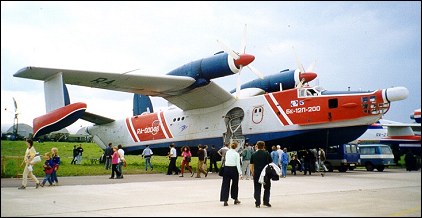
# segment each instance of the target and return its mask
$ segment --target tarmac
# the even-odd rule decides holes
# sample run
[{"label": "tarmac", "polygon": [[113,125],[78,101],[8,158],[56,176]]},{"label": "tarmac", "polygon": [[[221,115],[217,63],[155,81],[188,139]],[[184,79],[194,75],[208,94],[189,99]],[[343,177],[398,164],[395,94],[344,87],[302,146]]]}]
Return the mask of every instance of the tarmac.
[{"label": "tarmac", "polygon": [[328,173],[323,177],[319,173],[314,173],[310,176],[299,173],[295,176],[288,173],[287,177],[272,182],[270,202],[272,207],[262,206],[256,209],[253,196],[253,180],[239,180],[239,199],[242,203],[234,206],[232,198],[226,207],[219,201],[222,178],[215,173],[201,178],[190,177],[188,172],[183,178],[176,175],[154,174],[124,175],[124,179],[109,179],[109,175],[95,176],[59,177],[60,185],[35,189],[35,183],[29,179],[28,186],[25,190],[18,190],[22,179],[13,178],[1,179],[1,217],[120,217],[124,216],[135,217],[145,216],[176,217],[327,217],[421,217],[421,171],[408,172],[403,169],[385,169],[384,172],[357,170],[340,173],[336,172]]}]

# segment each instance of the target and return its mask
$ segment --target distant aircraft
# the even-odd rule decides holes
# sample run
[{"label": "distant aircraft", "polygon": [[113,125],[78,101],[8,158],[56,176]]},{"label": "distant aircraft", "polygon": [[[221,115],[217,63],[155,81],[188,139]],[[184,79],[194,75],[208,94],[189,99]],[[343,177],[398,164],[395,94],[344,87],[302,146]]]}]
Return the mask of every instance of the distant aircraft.
[{"label": "distant aircraft", "polygon": [[410,115],[410,118],[415,120],[416,123],[421,123],[421,108],[417,109],[416,109],[413,114]]},{"label": "distant aircraft", "polygon": [[[375,143],[388,144],[392,148],[395,158],[395,162],[397,163],[400,157],[410,151],[414,154],[421,156],[421,138],[420,131],[421,123],[403,123],[382,119],[380,120],[373,124],[369,126],[368,130],[358,138],[354,141],[360,144],[366,144]],[[415,133],[412,129],[419,129],[419,134]]]},{"label": "distant aircraft", "polygon": [[[371,91],[328,91],[319,86],[310,87],[308,83],[318,76],[310,70],[305,71],[300,63],[297,70],[286,70],[265,77],[249,64],[256,58],[245,52],[245,44],[239,54],[220,43],[225,51],[188,63],[164,75],[145,75],[129,73],[113,73],[33,67],[24,67],[13,76],[44,81],[44,88],[47,114],[33,120],[34,138],[68,126],[80,118],[95,124],[86,128],[87,133],[93,136],[93,141],[104,149],[109,142],[123,145],[127,152],[138,153],[148,145],[158,154],[167,154],[169,144],[174,143],[179,147],[186,145],[195,149],[199,144],[221,146],[232,141],[238,141],[242,144],[249,139],[250,144],[262,139],[269,145],[281,145],[293,150],[346,143],[356,139],[366,131],[369,125],[376,122],[388,111],[391,102],[406,99],[409,91],[403,86]],[[121,120],[103,117],[86,111],[87,105],[81,102],[71,104],[65,83],[81,86],[134,93],[134,116]],[[242,85],[238,84],[232,94],[215,83],[213,79],[240,73],[243,67],[247,67],[261,78]],[[154,112],[148,96],[159,96],[174,104],[168,110]]]}]

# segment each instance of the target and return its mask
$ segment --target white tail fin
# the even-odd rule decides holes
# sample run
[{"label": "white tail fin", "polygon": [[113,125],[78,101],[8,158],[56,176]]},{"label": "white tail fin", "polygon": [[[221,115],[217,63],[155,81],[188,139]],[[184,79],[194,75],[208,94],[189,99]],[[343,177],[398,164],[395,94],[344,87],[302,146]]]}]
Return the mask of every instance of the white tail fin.
[{"label": "white tail fin", "polygon": [[46,109],[46,113],[48,113],[54,110],[62,107],[66,105],[65,102],[65,94],[63,80],[62,73],[57,73],[52,76],[46,80],[44,82],[44,90]]}]

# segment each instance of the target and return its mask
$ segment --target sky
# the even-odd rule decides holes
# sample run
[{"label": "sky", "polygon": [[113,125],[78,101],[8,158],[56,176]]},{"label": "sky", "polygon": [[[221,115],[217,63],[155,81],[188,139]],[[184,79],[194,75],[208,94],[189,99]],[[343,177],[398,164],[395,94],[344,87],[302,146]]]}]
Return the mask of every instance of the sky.
[{"label": "sky", "polygon": [[[35,2],[26,1],[18,2],[1,1],[1,125],[3,133],[13,125],[15,108],[12,98],[16,98],[19,123],[31,125],[34,118],[45,114],[44,90],[42,81],[12,77],[19,70],[28,66],[122,73],[137,69],[144,74],[163,75],[180,66],[199,59],[211,56],[221,50],[216,40],[220,40],[234,50],[239,51],[245,24],[247,28],[246,52],[255,56],[252,66],[267,76],[285,69],[297,69],[295,52],[305,69],[316,60],[314,71],[319,75],[311,85],[319,85],[330,91],[361,90],[373,90],[401,86],[405,87],[410,91],[407,99],[393,103],[384,118],[400,122],[411,123],[410,114],[421,105],[421,1],[399,2],[348,2],[292,2],[262,1],[228,2],[224,1],[188,2]],[[123,119],[132,115],[132,102],[134,94],[68,85],[71,102],[87,102],[87,111],[114,119]],[[228,76],[214,81],[228,91],[235,89],[237,76]],[[72,133],[91,123],[79,120],[67,128]],[[258,78],[245,67],[241,77],[242,83]],[[167,104],[162,98],[154,97],[153,102],[155,108],[164,110]]]}]

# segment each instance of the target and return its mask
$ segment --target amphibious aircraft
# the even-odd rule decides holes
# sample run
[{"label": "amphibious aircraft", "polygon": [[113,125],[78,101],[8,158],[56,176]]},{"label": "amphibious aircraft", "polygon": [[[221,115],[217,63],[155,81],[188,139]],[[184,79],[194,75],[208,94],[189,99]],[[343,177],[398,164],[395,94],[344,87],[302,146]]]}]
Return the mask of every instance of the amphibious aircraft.
[{"label": "amphibious aircraft", "polygon": [[[93,136],[93,141],[104,149],[109,142],[123,145],[127,152],[136,153],[144,149],[147,144],[158,154],[167,154],[169,143],[175,143],[176,147],[187,145],[195,149],[198,144],[221,146],[235,139],[242,144],[248,139],[251,144],[261,139],[269,145],[279,144],[291,150],[345,143],[356,139],[366,131],[369,125],[376,122],[388,111],[391,102],[406,99],[409,91],[404,87],[395,87],[370,91],[328,91],[319,86],[309,86],[309,82],[316,78],[317,74],[311,71],[305,71],[300,64],[296,70],[286,70],[264,77],[254,68],[249,65],[256,57],[245,52],[239,53],[225,47],[222,52],[186,64],[171,71],[165,75],[99,72],[79,70],[45,68],[39,67],[24,67],[13,76],[44,81],[44,88],[47,114],[33,119],[34,138],[65,127],[81,118],[95,124],[86,128],[86,132]],[[134,115],[123,120],[116,120],[87,112],[87,104],[81,102],[70,103],[69,94],[65,84],[134,93]],[[216,84],[213,79],[240,73],[242,67],[248,67],[261,78],[238,86],[231,93]],[[159,96],[174,104],[167,110],[154,112],[148,96]]]}]

